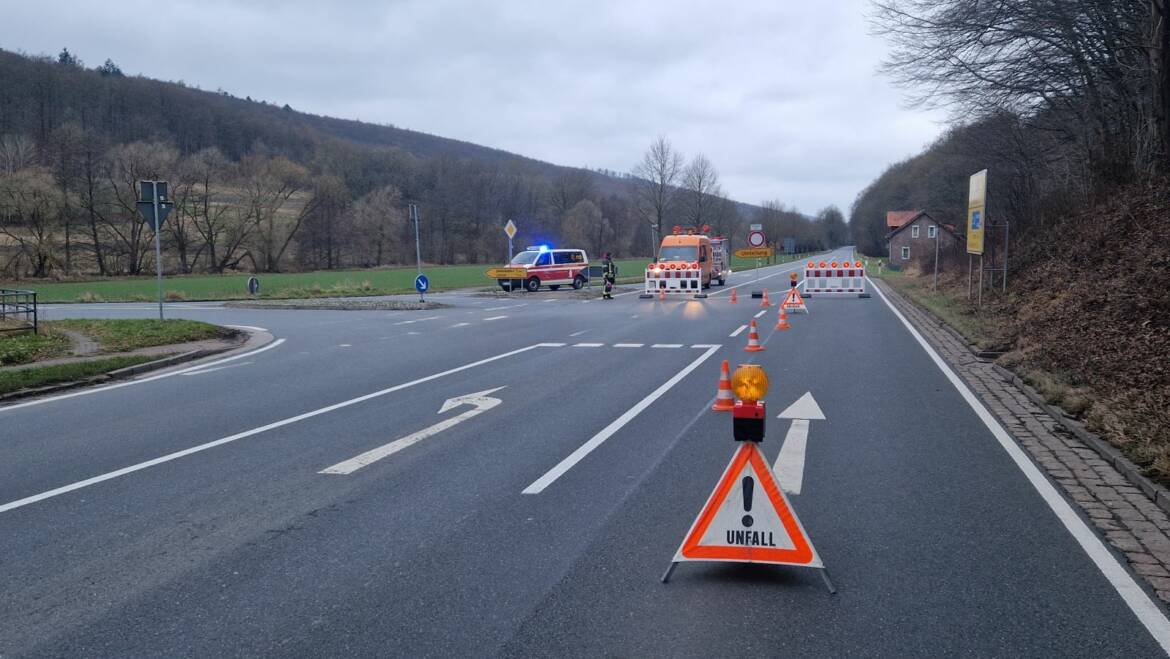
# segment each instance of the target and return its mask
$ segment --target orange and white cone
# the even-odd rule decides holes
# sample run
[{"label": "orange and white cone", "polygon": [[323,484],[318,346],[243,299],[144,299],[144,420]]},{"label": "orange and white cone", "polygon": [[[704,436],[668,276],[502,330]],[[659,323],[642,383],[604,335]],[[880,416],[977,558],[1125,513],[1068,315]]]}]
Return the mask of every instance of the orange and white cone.
[{"label": "orange and white cone", "polygon": [[753,318],[750,322],[748,341],[745,351],[754,352],[765,350],[763,346],[760,344],[758,330],[756,321]]},{"label": "orange and white cone", "polygon": [[787,318],[783,305],[778,306],[778,322],[774,329],[779,330],[787,330],[791,328]]},{"label": "orange and white cone", "polygon": [[733,288],[734,289],[731,289],[730,304],[737,304],[738,302],[737,294],[737,290]]},{"label": "orange and white cone", "polygon": [[665,288],[660,288],[659,291],[659,301],[665,301],[666,297],[665,292]]},{"label": "orange and white cone", "polygon": [[728,360],[723,360],[721,368],[721,373],[715,402],[712,408],[713,411],[732,411],[734,408],[734,397],[731,386],[729,371],[729,364]]},{"label": "orange and white cone", "polygon": [[771,307],[767,289],[764,289],[763,292],[762,303],[761,301],[760,307],[762,308]]}]

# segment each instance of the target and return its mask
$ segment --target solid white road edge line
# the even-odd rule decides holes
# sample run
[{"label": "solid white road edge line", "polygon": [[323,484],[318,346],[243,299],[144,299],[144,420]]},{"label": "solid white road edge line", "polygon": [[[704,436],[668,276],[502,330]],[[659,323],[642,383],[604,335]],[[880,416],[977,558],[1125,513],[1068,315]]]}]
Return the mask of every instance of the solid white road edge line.
[{"label": "solid white road edge line", "polygon": [[82,389],[68,393],[0,407],[0,413],[11,410],[43,404],[56,401],[149,382],[164,378],[183,374],[191,371],[202,370],[215,366],[258,354],[283,344],[286,339],[280,338],[255,350],[210,362],[177,370],[146,377],[89,389]]},{"label": "solid white road edge line", "polygon": [[12,510],[168,462],[213,448],[347,407],[446,376],[542,347],[542,343],[507,352],[377,391],[284,419],[136,464],[4,504],[0,505],[0,514]]},{"label": "solid white road edge line", "polygon": [[905,327],[969,405],[1069,532],[1118,593],[1130,609],[1164,651],[1170,655],[1170,622],[1133,578],[1112,554],[1103,542],[1048,480],[976,396],[903,315],[892,304],[870,278],[866,277],[870,286]]},{"label": "solid white road edge line", "polygon": [[748,325],[742,325],[730,334],[728,338],[732,338],[736,337],[748,328]]},{"label": "solid white road edge line", "polygon": [[658,399],[722,347],[717,345],[711,347],[676,374],[592,437],[559,463],[522,491],[522,494],[536,494],[540,493]]},{"label": "solid white road edge line", "polygon": [[198,375],[230,368],[252,364],[253,362],[249,361],[247,362],[243,362],[236,364],[232,364],[221,366],[219,366],[192,371],[185,371],[182,375],[187,376]]},{"label": "solid white road edge line", "polygon": [[265,332],[269,331],[265,328],[255,326],[241,325],[225,325],[228,327],[238,329],[243,329],[255,331],[260,332]]}]

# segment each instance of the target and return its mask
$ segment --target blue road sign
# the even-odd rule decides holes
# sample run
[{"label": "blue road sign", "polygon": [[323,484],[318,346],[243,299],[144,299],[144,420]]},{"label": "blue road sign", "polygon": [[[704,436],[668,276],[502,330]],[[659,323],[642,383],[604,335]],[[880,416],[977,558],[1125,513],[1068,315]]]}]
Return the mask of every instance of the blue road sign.
[{"label": "blue road sign", "polygon": [[251,295],[255,295],[258,293],[260,286],[259,282],[257,278],[253,276],[248,279],[247,286],[248,290]]},{"label": "blue road sign", "polygon": [[419,274],[415,280],[415,287],[417,291],[421,294],[426,292],[429,288],[429,281],[427,277],[423,274]]}]

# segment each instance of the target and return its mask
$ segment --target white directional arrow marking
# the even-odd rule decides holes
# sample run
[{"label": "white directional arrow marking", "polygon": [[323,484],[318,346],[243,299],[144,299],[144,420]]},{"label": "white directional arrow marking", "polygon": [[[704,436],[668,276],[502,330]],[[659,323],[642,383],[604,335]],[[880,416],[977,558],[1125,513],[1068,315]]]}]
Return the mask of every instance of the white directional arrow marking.
[{"label": "white directional arrow marking", "polygon": [[807,439],[810,420],[825,420],[824,415],[810,392],[806,392],[802,397],[779,414],[778,418],[793,419],[774,467],[774,471],[783,490],[791,494],[801,494]]},{"label": "white directional arrow marking", "polygon": [[404,449],[484,412],[500,404],[502,400],[487,396],[505,387],[494,388],[446,400],[437,413],[443,414],[454,408],[464,405],[472,405],[475,409],[468,410],[458,415],[359,455],[318,472],[322,474],[337,474],[346,475]]}]

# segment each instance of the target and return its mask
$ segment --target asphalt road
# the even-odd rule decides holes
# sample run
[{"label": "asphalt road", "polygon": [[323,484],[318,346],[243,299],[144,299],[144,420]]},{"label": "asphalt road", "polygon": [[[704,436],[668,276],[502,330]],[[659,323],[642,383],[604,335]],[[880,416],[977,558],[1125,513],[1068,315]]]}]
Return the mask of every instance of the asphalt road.
[{"label": "asphalt road", "polygon": [[[731,279],[743,294],[736,306],[717,287],[706,301],[618,299],[611,302],[519,293],[512,299],[441,295],[451,308],[420,312],[246,310],[199,304],[171,305],[171,315],[265,328],[281,341],[260,352],[127,385],[0,409],[0,656],[493,656],[941,656],[1160,656],[1159,621],[1138,621],[1143,592],[1125,588],[1072,535],[1078,520],[1060,516],[882,299],[815,298],[787,332],[774,332],[775,307],[759,320],[766,352],[744,353],[746,332],[731,336],[761,309],[748,296],[752,272]],[[728,415],[709,412],[722,359],[763,364],[771,377],[769,432],[760,448],[775,461],[790,422],[775,415],[810,391],[827,419],[811,421],[802,490],[790,499],[839,590],[830,597],[816,572],[807,568],[692,562],[681,564],[668,585],[658,581],[735,449]],[[49,316],[151,316],[151,305],[51,306]],[[347,474],[321,472],[402,437],[396,452]],[[791,265],[765,270],[763,285],[783,291]],[[447,400],[470,394],[482,399],[440,412]]]}]

